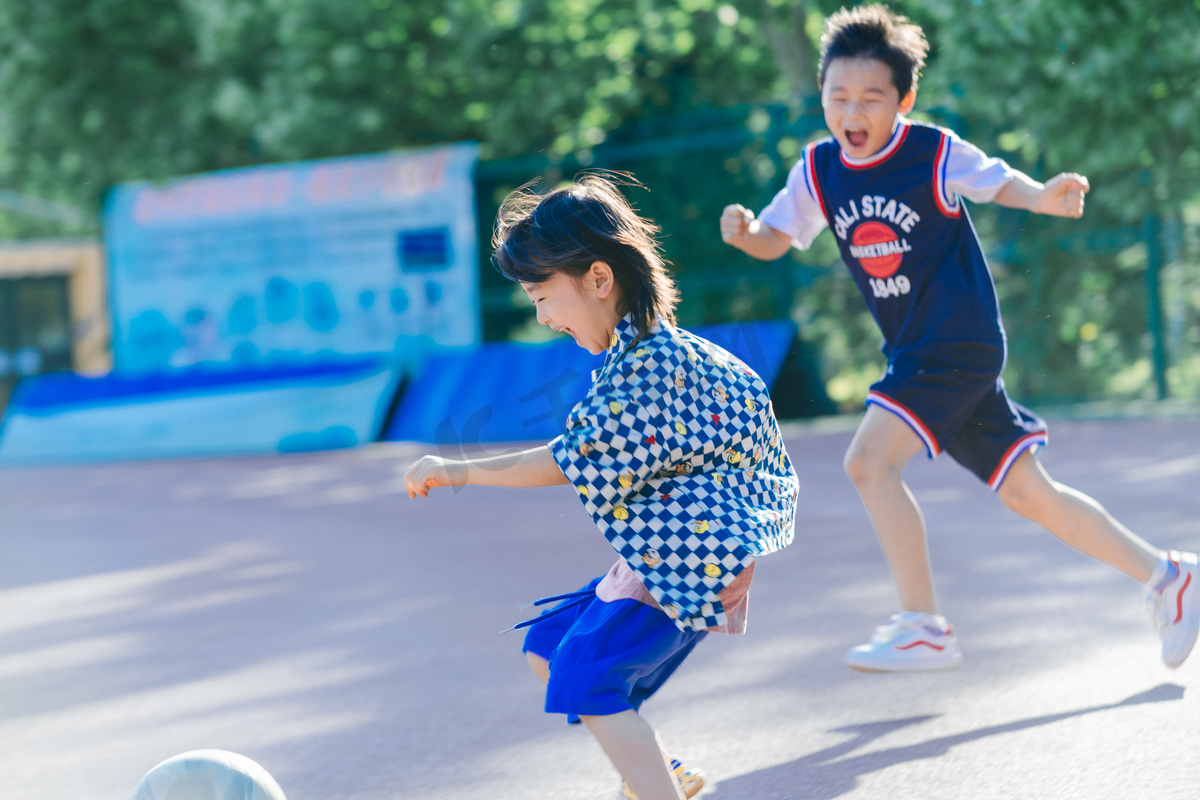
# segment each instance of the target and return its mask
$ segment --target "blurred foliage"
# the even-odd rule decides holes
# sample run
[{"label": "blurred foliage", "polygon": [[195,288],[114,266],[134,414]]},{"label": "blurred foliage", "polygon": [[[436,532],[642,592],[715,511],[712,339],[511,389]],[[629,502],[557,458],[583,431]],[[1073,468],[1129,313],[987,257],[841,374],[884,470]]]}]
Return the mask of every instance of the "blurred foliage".
[{"label": "blurred foliage", "polygon": [[1198,386],[1192,376],[1200,359],[1195,333],[1200,329],[1200,262],[1196,257],[1196,228],[1187,222],[1188,206],[1195,204],[1200,173],[1200,84],[1194,79],[1200,51],[1200,0],[1041,0],[1012,3],[992,0],[923,0],[937,57],[922,87],[947,109],[970,120],[970,139],[1040,179],[1066,170],[1087,174],[1093,186],[1084,220],[1073,223],[999,209],[981,209],[981,231],[987,240],[1006,242],[1005,255],[992,260],[1011,337],[1009,379],[1019,395],[1062,397],[1153,397],[1145,273],[1148,261],[1145,240],[1117,246],[1098,237],[1087,245],[1059,246],[1078,232],[1142,227],[1148,214],[1160,223],[1164,345],[1173,368],[1169,376],[1172,393],[1195,397]]},{"label": "blurred foliage", "polygon": [[949,107],[966,116],[988,121],[1002,131],[998,138],[1002,150],[1042,154],[1050,173],[1067,170],[1102,176],[1110,191],[1099,198],[1114,215],[1137,222],[1149,208],[1176,212],[1196,194],[1195,179],[1200,168],[1200,82],[1195,81],[1200,54],[1200,0],[1046,0],[1018,2],[990,0],[922,0],[936,22],[938,51],[937,70],[927,84]]},{"label": "blurred foliage", "polygon": [[821,24],[817,5],[770,0],[653,2],[649,0],[38,0],[0,5],[0,185],[93,208],[103,188],[121,180],[149,179],[264,162],[296,160],[463,140],[479,140],[484,158],[544,151],[555,157],[598,144],[628,119],[813,91],[811,39],[801,28]]},{"label": "blurred foliage", "polygon": [[[842,4],[832,0],[31,0],[0,4],[0,187],[85,208],[94,220],[76,229],[0,210],[0,239],[98,230],[96,215],[105,189],[118,181],[163,178],[215,169],[470,140],[481,145],[479,209],[483,242],[498,200],[514,186],[540,175],[548,186],[586,166],[631,170],[648,188],[631,192],[640,210],[663,225],[665,249],[687,291],[680,315],[685,323],[791,313],[823,356],[830,395],[853,408],[880,370],[879,335],[843,268],[830,235],[772,265],[758,262],[721,244],[715,220],[726,202],[765,206],[806,142],[822,134],[819,108],[814,107],[816,48],[823,17]],[[1162,217],[1164,328],[1176,394],[1200,395],[1200,256],[1197,252],[1200,86],[1193,77],[1200,54],[1200,0],[898,0],[891,5],[924,26],[933,48],[921,82],[916,116],[944,123],[1037,178],[1067,169],[1088,174],[1094,186],[1084,221],[1052,220],[989,205],[971,209],[991,258],[1012,343],[1008,380],[1020,397],[1145,396],[1150,389],[1145,289],[1147,250],[1136,234],[1117,243],[1077,242],[1079,233],[1136,228],[1149,211]],[[505,287],[484,264],[482,281],[502,311],[488,316],[490,337],[527,334],[528,312],[506,300]],[[637,142],[658,142],[659,150],[637,150]]]}]

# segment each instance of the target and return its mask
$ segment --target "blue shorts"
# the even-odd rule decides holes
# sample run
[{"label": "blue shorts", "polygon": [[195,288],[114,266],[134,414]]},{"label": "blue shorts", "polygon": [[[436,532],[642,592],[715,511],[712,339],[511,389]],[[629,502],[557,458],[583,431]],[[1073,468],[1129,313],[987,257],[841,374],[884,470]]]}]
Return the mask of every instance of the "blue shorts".
[{"label": "blue shorts", "polygon": [[[543,657],[550,663],[550,675],[546,693],[545,712],[567,714],[570,722],[578,721],[578,715],[599,716],[637,709],[665,683],[705,635],[705,631],[680,631],[664,612],[632,599],[604,602],[593,596],[574,608],[533,624],[525,637],[523,651]],[[601,579],[597,578],[583,588],[593,590]]]},{"label": "blue shorts", "polygon": [[1048,432],[1046,423],[1034,413],[1009,398],[999,374],[1004,364],[1003,348],[981,345],[961,345],[942,349],[936,354],[924,353],[918,358],[896,357],[889,365],[887,374],[870,388],[867,405],[877,405],[895,414],[908,424],[923,442],[931,459],[944,451],[986,483],[993,491],[998,490],[1012,465],[1022,453],[1046,444]]}]

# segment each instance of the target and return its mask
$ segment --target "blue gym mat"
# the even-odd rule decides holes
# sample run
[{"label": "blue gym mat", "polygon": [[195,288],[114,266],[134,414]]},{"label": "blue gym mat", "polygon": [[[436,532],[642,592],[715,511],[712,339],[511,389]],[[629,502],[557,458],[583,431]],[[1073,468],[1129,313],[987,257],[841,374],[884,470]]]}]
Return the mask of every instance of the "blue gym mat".
[{"label": "blue gym mat", "polygon": [[[567,412],[588,392],[591,371],[603,363],[603,356],[593,356],[568,337],[543,344],[491,343],[469,351],[453,351],[431,356],[405,390],[384,438],[393,441],[415,441],[441,444],[451,457],[455,449],[489,442],[545,441],[560,435]],[[690,330],[737,355],[772,387],[796,334],[796,325],[788,319],[699,326]]]}]

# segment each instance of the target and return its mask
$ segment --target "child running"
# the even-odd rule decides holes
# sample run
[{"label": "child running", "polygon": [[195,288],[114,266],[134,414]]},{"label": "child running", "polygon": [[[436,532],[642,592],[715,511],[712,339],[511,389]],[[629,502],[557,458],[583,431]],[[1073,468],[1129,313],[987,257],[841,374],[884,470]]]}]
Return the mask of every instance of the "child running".
[{"label": "child running", "polygon": [[660,688],[707,632],[744,633],[755,559],[786,546],[793,538],[797,485],[764,382],[732,354],[675,326],[676,289],[660,254],[656,226],[637,215],[612,180],[592,175],[542,196],[516,191],[502,205],[493,242],[498,270],[520,285],[535,305],[538,323],[569,333],[581,347],[606,357],[587,396],[567,415],[566,432],[546,445],[510,455],[466,461],[425,456],[411,466],[405,478],[410,497],[426,497],[432,488],[469,484],[526,487],[572,484],[591,519],[621,557],[607,573],[573,594],[546,599],[564,602],[528,623],[523,649],[535,674],[547,684],[545,710],[584,722],[625,781],[618,796],[655,800],[677,800],[700,790],[704,775],[665,755],[654,731],[637,712],[642,703]]},{"label": "child running", "polygon": [[954,668],[962,660],[953,629],[940,614],[934,592],[922,513],[900,474],[911,457],[923,449],[931,459],[944,450],[996,492],[1006,507],[1041,525],[1070,546],[1119,569],[1145,585],[1147,602],[1162,640],[1162,658],[1169,667],[1179,667],[1194,646],[1200,624],[1200,590],[1195,553],[1158,550],[1123,526],[1093,499],[1052,479],[1034,454],[1047,440],[1047,423],[1009,398],[1001,377],[1006,359],[1006,340],[992,277],[961,197],[1062,217],[1081,217],[1089,184],[1081,174],[1062,173],[1042,185],[939,127],[908,120],[928,45],[920,28],[880,4],[840,10],[827,20],[821,43],[819,75],[826,126],[833,135],[805,146],[785,185],[757,219],[741,205],[726,206],[719,223],[724,241],[764,261],[782,257],[792,245],[804,250],[827,225],[834,233],[843,258],[883,334],[887,371],[868,393],[866,412],[843,462],[868,512],[899,591],[901,610],[866,643],[847,652],[846,665],[865,672]]}]

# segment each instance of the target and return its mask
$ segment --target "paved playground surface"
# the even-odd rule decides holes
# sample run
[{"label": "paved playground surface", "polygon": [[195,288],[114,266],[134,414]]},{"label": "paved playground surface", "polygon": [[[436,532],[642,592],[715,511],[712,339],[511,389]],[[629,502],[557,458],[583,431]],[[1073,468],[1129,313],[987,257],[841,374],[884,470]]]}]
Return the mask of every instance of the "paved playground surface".
[{"label": "paved playground surface", "polygon": [[[539,688],[519,653],[520,635],[498,632],[523,617],[521,602],[575,588],[608,568],[614,557],[567,488],[509,490],[472,487],[413,502],[403,493],[402,472],[423,446],[376,445],[355,450],[299,455],[0,470],[0,798],[7,800],[123,800],[151,766],[186,749],[221,748],[248,755],[268,769],[292,800],[608,799],[617,777],[585,730],[542,713]],[[786,441],[801,478],[802,502],[794,545],[758,565],[746,637],[710,637],[644,712],[676,754],[710,772],[709,800],[1053,798],[1191,800],[1200,797],[1200,652],[1175,672],[1162,666],[1137,584],[1006,512],[988,490],[948,459],[914,461],[906,475],[925,510],[941,604],[958,629],[966,661],[958,671],[919,675],[865,675],[841,667],[841,655],[895,611],[895,591],[865,515],[840,465],[850,429],[842,423],[790,427]],[[1129,526],[1161,546],[1200,548],[1200,417],[1056,422],[1043,460],[1056,478],[1094,495]]]}]

